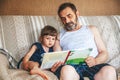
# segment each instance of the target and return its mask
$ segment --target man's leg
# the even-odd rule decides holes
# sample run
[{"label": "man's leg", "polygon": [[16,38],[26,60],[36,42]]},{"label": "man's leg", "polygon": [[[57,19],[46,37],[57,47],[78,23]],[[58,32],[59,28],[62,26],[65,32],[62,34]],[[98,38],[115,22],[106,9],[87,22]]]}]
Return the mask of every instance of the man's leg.
[{"label": "man's leg", "polygon": [[117,80],[116,71],[114,67],[110,66],[104,66],[104,67],[100,69],[100,70],[94,77],[95,80]]},{"label": "man's leg", "polygon": [[61,73],[60,80],[79,80],[80,78],[78,74],[74,68],[75,67],[69,66],[71,65],[67,65],[63,67],[62,66]]}]

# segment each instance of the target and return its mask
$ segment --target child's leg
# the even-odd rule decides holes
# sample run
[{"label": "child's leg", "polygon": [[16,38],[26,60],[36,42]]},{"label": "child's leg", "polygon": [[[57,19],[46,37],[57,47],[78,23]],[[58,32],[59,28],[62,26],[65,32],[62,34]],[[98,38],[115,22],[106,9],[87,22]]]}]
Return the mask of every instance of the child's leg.
[{"label": "child's leg", "polygon": [[44,78],[44,80],[48,80],[48,78],[46,74],[41,71],[39,67],[39,63],[37,62],[29,61],[28,64],[30,71],[31,76],[32,75],[37,74]]}]

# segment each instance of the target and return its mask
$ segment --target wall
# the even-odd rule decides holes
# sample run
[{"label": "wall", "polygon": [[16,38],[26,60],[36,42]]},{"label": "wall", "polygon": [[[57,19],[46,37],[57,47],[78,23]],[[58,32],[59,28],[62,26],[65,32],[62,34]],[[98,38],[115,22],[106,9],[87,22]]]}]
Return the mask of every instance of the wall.
[{"label": "wall", "polygon": [[57,10],[59,5],[64,2],[71,2],[75,4],[80,12],[81,17],[82,16],[85,15],[89,16],[87,15],[116,15],[120,14],[120,9],[119,4],[120,6],[120,0],[0,0],[0,15],[57,15]]}]

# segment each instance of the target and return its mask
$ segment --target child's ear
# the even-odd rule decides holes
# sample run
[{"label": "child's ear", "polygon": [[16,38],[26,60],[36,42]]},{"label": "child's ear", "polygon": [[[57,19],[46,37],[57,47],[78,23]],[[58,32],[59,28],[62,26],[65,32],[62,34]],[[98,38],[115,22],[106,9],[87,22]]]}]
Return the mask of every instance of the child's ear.
[{"label": "child's ear", "polygon": [[40,35],[39,40],[41,43],[42,41],[42,37]]}]

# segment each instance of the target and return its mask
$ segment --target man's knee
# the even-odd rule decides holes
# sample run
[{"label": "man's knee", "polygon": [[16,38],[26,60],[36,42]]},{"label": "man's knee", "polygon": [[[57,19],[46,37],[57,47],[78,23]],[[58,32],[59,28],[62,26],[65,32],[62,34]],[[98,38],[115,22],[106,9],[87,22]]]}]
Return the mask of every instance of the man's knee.
[{"label": "man's knee", "polygon": [[110,66],[104,66],[104,67],[100,69],[100,70],[94,77],[95,80],[102,80],[100,79],[105,80],[107,80],[105,79],[110,80],[116,80],[117,78],[116,71],[114,67]]},{"label": "man's knee", "polygon": [[75,71],[74,67],[73,67],[69,65],[64,65],[66,66],[63,66],[61,70],[62,72],[67,71],[67,72],[70,71]]},{"label": "man's knee", "polygon": [[[80,77],[76,71],[75,68],[69,65],[66,65],[62,67],[61,72],[61,80],[63,78],[67,80],[79,80],[80,78]],[[71,75],[71,79],[70,77]]]},{"label": "man's knee", "polygon": [[110,72],[111,74],[111,72],[116,73],[116,71],[114,67],[112,66],[104,66],[100,71],[108,73]]}]

